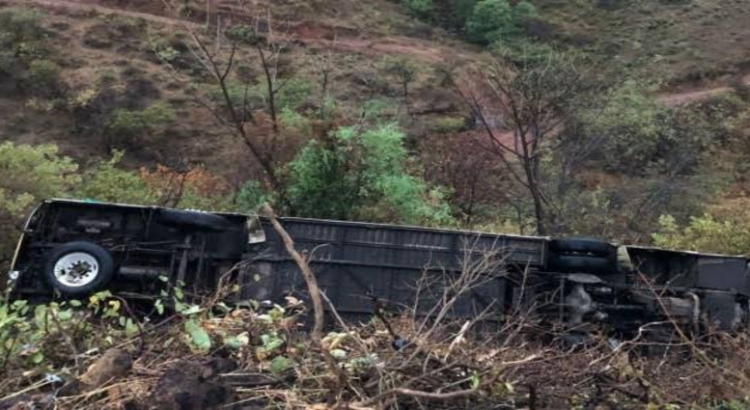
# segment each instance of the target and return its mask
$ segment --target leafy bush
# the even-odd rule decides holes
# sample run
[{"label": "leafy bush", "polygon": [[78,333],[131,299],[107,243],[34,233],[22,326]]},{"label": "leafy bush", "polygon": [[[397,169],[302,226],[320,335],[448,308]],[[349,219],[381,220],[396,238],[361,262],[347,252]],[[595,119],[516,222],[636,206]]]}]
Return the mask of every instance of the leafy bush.
[{"label": "leafy bush", "polygon": [[30,62],[28,69],[24,72],[23,77],[24,88],[34,94],[47,97],[52,97],[58,94],[62,90],[61,70],[60,66],[55,62],[45,59],[37,59]]},{"label": "leafy bush", "polygon": [[[94,348],[104,348],[113,346],[115,342],[134,336],[138,331],[138,326],[132,318],[121,315],[122,303],[117,299],[113,299],[108,291],[90,296],[86,302],[75,300],[45,304],[33,306],[25,301],[20,300],[10,304],[4,303],[0,298],[0,355],[5,361],[0,364],[4,368],[32,368],[46,363],[50,364],[78,354],[78,349],[85,351]],[[95,327],[89,321],[93,314],[100,315],[101,319]]]},{"label": "leafy bush", "polygon": [[21,222],[34,204],[40,200],[52,197],[65,196],[68,190],[80,183],[80,178],[76,173],[78,166],[71,158],[59,156],[57,147],[53,145],[42,145],[38,146],[18,145],[7,142],[0,144],[0,168],[3,176],[0,180],[0,265],[9,261],[18,232],[16,228]]},{"label": "leafy bush", "polygon": [[401,4],[406,7],[409,11],[415,15],[419,16],[424,17],[428,16],[433,10],[435,6],[432,0],[401,0]]},{"label": "leafy bush", "polygon": [[150,134],[157,134],[165,128],[171,125],[175,122],[175,114],[171,107],[163,103],[158,103],[142,110],[117,109],[113,113],[109,121],[105,131],[107,134],[105,138],[106,142],[110,149],[126,146],[131,146],[138,143],[138,139]]},{"label": "leafy bush", "polygon": [[530,19],[538,17],[538,13],[535,7],[527,1],[521,1],[512,7],[507,0],[482,0],[475,5],[471,17],[467,20],[466,27],[467,35],[471,40],[479,43],[488,44],[497,41],[503,40],[517,36],[523,32],[523,24]]},{"label": "leafy bush", "polygon": [[6,77],[11,78],[19,91],[29,90],[36,93],[41,91],[42,95],[47,96],[57,91],[59,87],[59,66],[46,59],[49,53],[45,46],[46,33],[41,24],[41,14],[34,9],[16,8],[0,10],[0,77]]},{"label": "leafy bush", "polygon": [[460,117],[449,117],[441,117],[435,120],[429,124],[431,131],[437,133],[453,133],[458,132],[467,128],[467,122],[466,118]]},{"label": "leafy bush", "polygon": [[746,228],[750,222],[750,198],[738,198],[731,200],[724,200],[722,204],[709,207],[706,214],[690,218],[688,222],[682,225],[673,217],[669,215],[662,216],[659,221],[659,230],[652,235],[655,245],[667,248],[731,254],[750,254],[750,231]]},{"label": "leafy bush", "polygon": [[439,191],[430,188],[423,179],[409,174],[407,167],[409,159],[403,144],[404,134],[394,124],[363,131],[353,128],[342,128],[327,141],[310,143],[289,166],[290,181],[288,195],[293,210],[298,214],[310,217],[375,220],[416,224],[447,223],[450,219],[449,210]]},{"label": "leafy bush", "polygon": [[600,107],[595,107],[582,113],[581,118],[588,133],[594,138],[601,140],[600,147],[604,167],[609,171],[627,173],[641,173],[645,171],[645,167],[632,168],[633,163],[645,164],[655,158],[661,129],[660,119],[667,109],[658,103],[647,91],[642,85],[634,82],[626,82],[620,87],[613,90],[606,95]]},{"label": "leafy bush", "polygon": [[11,8],[0,11],[0,49],[11,52],[15,56],[20,56],[37,55],[39,48],[39,42],[45,38],[45,32],[41,25],[41,15],[36,9],[16,8]]},{"label": "leafy bush", "polygon": [[124,155],[123,151],[115,151],[110,159],[99,162],[84,172],[81,187],[73,192],[75,196],[101,201],[151,205],[156,203],[168,206],[192,209],[217,210],[229,210],[231,206],[226,184],[222,179],[208,174],[203,168],[197,168],[185,173],[179,173],[160,165],[153,172],[142,168],[139,172],[126,170],[119,167]]},{"label": "leafy bush", "polygon": [[135,172],[127,171],[117,167],[125,154],[121,151],[115,151],[111,159],[100,162],[83,174],[83,182],[78,190],[74,191],[75,196],[99,201],[118,202],[148,205],[156,201],[158,197]]},{"label": "leafy bush", "polygon": [[237,196],[237,203],[236,207],[239,212],[250,213],[254,213],[258,212],[264,203],[273,201],[272,196],[266,193],[259,182],[254,180],[252,180],[245,183],[238,193]]},{"label": "leafy bush", "polygon": [[298,110],[308,99],[312,92],[312,87],[310,83],[301,79],[290,79],[285,82],[281,81],[283,85],[280,89],[276,97],[279,110]]}]

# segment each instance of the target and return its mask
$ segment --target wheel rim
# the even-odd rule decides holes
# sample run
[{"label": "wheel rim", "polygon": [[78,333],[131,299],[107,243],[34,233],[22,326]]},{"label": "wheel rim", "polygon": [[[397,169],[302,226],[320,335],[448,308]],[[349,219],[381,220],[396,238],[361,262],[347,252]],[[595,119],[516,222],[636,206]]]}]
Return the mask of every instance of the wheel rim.
[{"label": "wheel rim", "polygon": [[73,287],[82,287],[87,285],[94,281],[99,273],[99,264],[96,258],[88,253],[80,252],[75,252],[63,256],[56,261],[54,271],[55,276],[58,282],[66,286]]}]

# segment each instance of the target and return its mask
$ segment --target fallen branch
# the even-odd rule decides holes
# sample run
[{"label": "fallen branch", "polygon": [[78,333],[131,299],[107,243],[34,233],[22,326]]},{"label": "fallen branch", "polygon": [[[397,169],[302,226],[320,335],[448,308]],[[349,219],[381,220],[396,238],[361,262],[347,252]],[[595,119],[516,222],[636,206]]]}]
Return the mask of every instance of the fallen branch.
[{"label": "fallen branch", "polygon": [[263,208],[270,220],[275,230],[281,237],[287,251],[291,256],[299,268],[306,283],[313,307],[314,315],[314,324],[311,336],[314,344],[319,350],[323,356],[331,372],[337,376],[339,384],[339,389],[347,384],[347,377],[344,371],[337,363],[328,350],[323,346],[322,339],[323,328],[325,319],[324,314],[323,300],[317,280],[306,258],[296,250],[294,241],[278,220],[277,216],[271,207],[266,203]]},{"label": "fallen branch", "polygon": [[[391,389],[379,394],[368,400],[352,404],[350,407],[357,410],[363,410],[396,396],[401,396],[438,401],[443,401],[470,396],[476,394],[485,387],[495,383],[502,373],[497,371],[494,376],[484,381],[473,388],[444,393],[415,390],[401,387]],[[532,355],[520,360],[511,362],[503,363],[501,367],[527,363],[537,359],[540,355]],[[411,384],[407,380],[406,385]]]}]

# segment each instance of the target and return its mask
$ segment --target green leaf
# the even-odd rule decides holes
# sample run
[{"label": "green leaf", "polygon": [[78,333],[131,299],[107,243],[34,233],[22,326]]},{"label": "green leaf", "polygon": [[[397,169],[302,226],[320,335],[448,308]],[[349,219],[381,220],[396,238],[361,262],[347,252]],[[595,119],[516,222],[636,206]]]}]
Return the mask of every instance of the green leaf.
[{"label": "green leaf", "polygon": [[261,337],[262,345],[263,343],[262,349],[266,351],[272,351],[277,349],[283,346],[284,340],[277,335],[273,334],[262,334]]},{"label": "green leaf", "polygon": [[210,349],[212,345],[210,337],[204,328],[200,324],[193,320],[188,320],[185,324],[185,329],[189,336],[190,336],[190,340],[193,346],[202,351],[206,351]]},{"label": "green leaf", "polygon": [[187,309],[188,307],[189,306],[185,304],[176,299],[175,300],[175,311],[179,313],[181,313]]},{"label": "green leaf", "polygon": [[476,389],[480,384],[481,380],[481,378],[477,373],[473,373],[470,379],[472,389]]},{"label": "green leaf", "polygon": [[72,319],[73,313],[71,310],[67,309],[66,310],[62,310],[56,313],[59,320],[64,321],[68,321]]},{"label": "green leaf", "polygon": [[139,329],[135,322],[132,319],[128,318],[125,325],[125,332],[128,337],[131,337],[139,333]]},{"label": "green leaf", "polygon": [[44,359],[44,355],[42,352],[38,352],[31,356],[31,359],[32,363],[37,364],[41,364]]},{"label": "green leaf", "polygon": [[165,309],[163,304],[161,300],[157,300],[154,306],[156,310],[159,315],[163,315]]},{"label": "green leaf", "polygon": [[181,314],[186,315],[193,315],[197,313],[200,313],[203,309],[198,305],[191,305],[185,309],[180,312]]},{"label": "green leaf", "polygon": [[69,302],[71,306],[75,307],[79,307],[82,306],[82,302],[78,300],[70,300]]},{"label": "green leaf", "polygon": [[273,374],[278,376],[282,374],[292,367],[294,361],[284,356],[277,356],[272,360],[270,369]]},{"label": "green leaf", "polygon": [[242,347],[249,345],[250,340],[247,332],[244,332],[238,335],[224,338],[224,344],[228,347],[235,349],[239,349]]}]

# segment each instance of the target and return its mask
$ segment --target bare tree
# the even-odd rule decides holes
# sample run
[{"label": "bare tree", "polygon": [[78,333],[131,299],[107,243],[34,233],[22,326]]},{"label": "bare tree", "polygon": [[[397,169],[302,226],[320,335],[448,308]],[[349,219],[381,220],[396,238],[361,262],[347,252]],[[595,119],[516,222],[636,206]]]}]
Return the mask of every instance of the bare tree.
[{"label": "bare tree", "polygon": [[468,70],[454,82],[454,88],[469,108],[485,135],[477,141],[495,156],[515,182],[529,194],[533,207],[537,233],[543,235],[550,233],[552,200],[545,187],[541,166],[546,155],[554,146],[554,139],[565,123],[571,110],[580,102],[581,96],[588,88],[587,73],[580,69],[574,58],[560,52],[550,52],[543,57],[531,59],[520,64],[509,62],[501,57],[493,59],[485,66]]},{"label": "bare tree", "polygon": [[[236,18],[216,19],[215,27],[204,28],[186,21],[182,26],[191,41],[187,45],[191,56],[208,75],[215,89],[206,93],[199,90],[192,93],[195,101],[212,116],[221,129],[237,138],[246,146],[261,170],[260,181],[266,190],[276,192],[285,204],[283,184],[278,175],[278,168],[288,159],[290,139],[282,137],[281,110],[279,96],[295,77],[293,67],[304,66],[304,61],[290,61],[289,47],[292,42],[290,36],[275,30],[270,12],[252,19],[246,13]],[[174,77],[185,83],[191,83],[192,79],[182,73],[170,62],[161,59],[170,68]],[[258,89],[263,101],[258,101]]]}]

